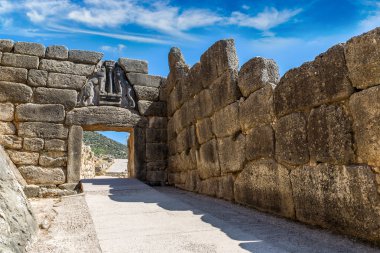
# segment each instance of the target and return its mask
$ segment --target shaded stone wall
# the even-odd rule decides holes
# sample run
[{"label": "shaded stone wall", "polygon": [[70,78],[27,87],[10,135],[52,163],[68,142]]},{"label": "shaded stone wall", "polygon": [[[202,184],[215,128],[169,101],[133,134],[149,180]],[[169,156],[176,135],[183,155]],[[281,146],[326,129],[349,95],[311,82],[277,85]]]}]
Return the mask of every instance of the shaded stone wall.
[{"label": "shaded stone wall", "polygon": [[[70,193],[67,189],[72,190],[80,179],[82,130],[104,130],[129,131],[134,137],[134,149],[139,151],[134,153],[132,170],[131,174],[155,184],[165,182],[165,176],[160,172],[165,170],[166,150],[166,130],[164,134],[160,129],[165,129],[166,103],[159,99],[159,88],[164,79],[158,76],[148,75],[148,62],[123,58],[119,59],[118,63],[122,68],[126,77],[132,85],[138,100],[136,110],[113,106],[84,106],[80,97],[86,89],[96,70],[101,64],[102,53],[78,50],[69,50],[63,46],[50,46],[46,48],[41,44],[22,42],[14,42],[10,40],[0,40],[0,143],[6,150],[28,184],[25,188],[36,189],[35,196],[42,196],[38,191],[38,187],[45,189],[44,195],[60,195]],[[160,121],[163,125],[156,123]]]},{"label": "shaded stone wall", "polygon": [[168,177],[169,183],[183,189],[221,198],[310,224],[332,229],[367,240],[380,243],[380,57],[380,28],[354,38],[345,43],[334,46],[311,61],[289,71],[280,79],[275,61],[257,57],[252,59],[239,68],[233,40],[218,41],[201,56],[200,62],[189,68],[186,64],[179,49],[173,48],[169,55],[170,72],[162,92],[167,101],[168,113],[168,149],[169,154]]}]

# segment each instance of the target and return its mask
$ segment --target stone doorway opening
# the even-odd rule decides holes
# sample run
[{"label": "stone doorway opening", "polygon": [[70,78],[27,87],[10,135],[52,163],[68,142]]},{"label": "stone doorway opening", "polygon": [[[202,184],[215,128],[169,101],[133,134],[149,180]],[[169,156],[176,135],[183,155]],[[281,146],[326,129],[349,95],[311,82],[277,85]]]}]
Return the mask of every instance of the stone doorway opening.
[{"label": "stone doorway opening", "polygon": [[102,176],[122,178],[134,177],[134,133],[133,129],[127,128],[97,127],[94,129],[93,127],[89,128],[83,127],[82,144],[81,167],[80,175],[81,179],[88,179]]}]

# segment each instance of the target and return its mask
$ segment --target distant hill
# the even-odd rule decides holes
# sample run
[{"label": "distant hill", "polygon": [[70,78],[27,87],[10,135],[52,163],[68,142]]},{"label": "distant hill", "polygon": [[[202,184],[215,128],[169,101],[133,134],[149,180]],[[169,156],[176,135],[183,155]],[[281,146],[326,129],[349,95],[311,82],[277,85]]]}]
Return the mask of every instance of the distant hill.
[{"label": "distant hill", "polygon": [[110,155],[117,159],[128,159],[128,149],[127,145],[120,144],[120,143],[108,138],[105,136],[99,133],[95,132],[84,131],[83,137],[83,141],[86,145],[90,146],[95,155],[99,157],[99,156],[104,155]]}]

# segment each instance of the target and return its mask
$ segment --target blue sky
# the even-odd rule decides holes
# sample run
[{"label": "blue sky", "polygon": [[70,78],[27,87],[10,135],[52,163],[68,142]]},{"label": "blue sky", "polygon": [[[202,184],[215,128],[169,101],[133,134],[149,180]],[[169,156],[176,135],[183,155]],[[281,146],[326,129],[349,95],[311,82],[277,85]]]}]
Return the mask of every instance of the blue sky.
[{"label": "blue sky", "polygon": [[46,45],[65,45],[72,49],[84,49],[104,52],[106,59],[116,59],[120,57],[143,59],[149,61],[149,73],[164,76],[168,74],[167,54],[172,46],[180,47],[188,64],[192,65],[198,61],[202,53],[216,41],[225,38],[234,38],[241,66],[252,57],[259,56],[274,59],[279,65],[281,75],[291,68],[310,60],[336,43],[344,42],[351,37],[362,33],[380,25],[380,1],[368,0],[311,0],[307,1],[291,0],[216,1],[164,0],[154,1],[146,0],[0,0],[0,37],[12,39],[16,41],[30,41],[42,43]]}]

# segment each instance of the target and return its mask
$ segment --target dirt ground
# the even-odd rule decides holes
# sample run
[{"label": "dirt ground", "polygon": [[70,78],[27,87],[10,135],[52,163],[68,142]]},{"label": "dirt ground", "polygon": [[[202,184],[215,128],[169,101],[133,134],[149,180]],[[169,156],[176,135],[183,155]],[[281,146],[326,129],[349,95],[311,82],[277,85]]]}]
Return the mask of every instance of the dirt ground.
[{"label": "dirt ground", "polygon": [[37,240],[26,252],[30,253],[94,253],[101,252],[93,223],[85,200],[83,194],[82,194],[58,198],[36,199],[30,199],[30,201],[37,219],[40,228]]}]

